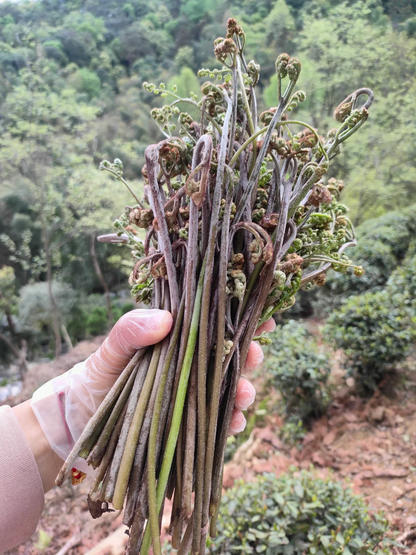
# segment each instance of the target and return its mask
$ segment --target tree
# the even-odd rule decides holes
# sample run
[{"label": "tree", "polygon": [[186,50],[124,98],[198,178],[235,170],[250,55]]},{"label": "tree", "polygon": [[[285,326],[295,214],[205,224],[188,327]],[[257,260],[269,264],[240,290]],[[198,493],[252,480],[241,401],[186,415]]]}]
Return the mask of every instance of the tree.
[{"label": "tree", "polygon": [[291,38],[293,39],[293,34],[295,30],[295,21],[288,6],[284,0],[277,0],[265,21],[266,27],[266,44],[278,52],[287,50],[288,43]]},{"label": "tree", "polygon": [[13,313],[16,309],[17,299],[15,288],[15,277],[13,268],[4,265],[0,270],[0,315],[6,318],[8,330],[8,334],[0,328],[0,338],[10,349],[19,361],[22,378],[27,371],[26,354],[26,347],[25,343],[18,335],[13,317]]},{"label": "tree", "polygon": [[345,198],[352,211],[356,223],[416,201],[416,171],[413,163],[416,156],[416,106],[414,100],[416,92],[416,41],[394,30],[388,20],[369,2],[359,1],[350,6],[345,3],[333,8],[326,17],[318,16],[306,18],[299,46],[300,55],[307,61],[298,84],[301,89],[312,91],[305,103],[299,117],[303,119],[302,111],[315,116],[314,125],[322,128],[324,123],[330,120],[334,107],[350,92],[354,91],[363,83],[375,91],[376,97],[373,115],[355,143],[348,146],[348,158],[341,155],[333,170],[347,181]]},{"label": "tree", "polygon": [[52,313],[55,339],[55,354],[59,355],[61,347],[60,318],[52,287],[54,272],[60,266],[60,248],[81,231],[80,223],[87,214],[94,211],[102,204],[108,206],[108,199],[103,201],[103,195],[109,188],[97,186],[97,179],[93,180],[94,192],[84,189],[85,180],[79,177],[91,171],[92,165],[91,145],[94,138],[94,129],[92,125],[96,117],[97,109],[82,103],[77,103],[73,90],[65,89],[59,94],[51,90],[44,77],[47,66],[41,56],[30,69],[22,70],[22,84],[14,89],[7,97],[4,104],[4,132],[0,139],[0,173],[3,183],[12,190],[17,185],[27,193],[32,210],[37,216],[41,230],[46,269],[46,276]]},{"label": "tree", "polygon": [[[0,246],[0,266],[9,265],[15,270],[16,290],[32,280],[57,278],[74,284],[88,295],[103,290],[108,300],[110,292],[123,281],[118,248],[90,242],[94,234],[108,231],[124,200],[131,203],[119,183],[113,183],[94,170],[102,159],[122,158],[126,180],[139,188],[146,146],[163,138],[148,114],[153,107],[160,105],[160,99],[142,89],[144,80],[176,84],[181,95],[199,91],[200,83],[194,73],[201,67],[219,67],[213,56],[212,31],[228,16],[236,17],[246,28],[248,49],[261,66],[258,101],[259,114],[267,106],[276,105],[277,89],[274,67],[276,57],[282,50],[303,60],[299,88],[310,91],[307,100],[297,108],[297,118],[308,120],[318,129],[330,128],[333,108],[363,81],[375,90],[376,100],[370,120],[354,142],[347,146],[348,158],[341,153],[333,167],[347,184],[344,194],[356,224],[415,202],[416,114],[416,10],[414,0],[238,0],[198,2],[194,0],[127,0],[124,4],[114,0],[16,2],[5,0],[0,5],[0,234],[5,234]],[[373,258],[383,254],[385,247],[378,246]],[[87,265],[81,259],[90,253]]]},{"label": "tree", "polygon": [[173,86],[177,86],[177,93],[179,97],[185,98],[189,97],[191,92],[197,94],[199,93],[201,84],[198,78],[195,74],[190,68],[185,66],[181,68],[179,75],[172,77],[168,84],[168,89],[171,90]]},{"label": "tree", "polygon": [[97,233],[104,233],[111,229],[113,220],[117,209],[115,203],[121,201],[124,196],[116,192],[121,186],[100,173],[97,168],[91,164],[74,170],[68,181],[66,202],[72,207],[74,216],[73,225],[78,234],[89,238],[89,253],[91,257],[96,275],[104,291],[106,302],[109,323],[111,327],[114,322],[111,306],[110,290],[104,278],[96,252],[96,241]]},{"label": "tree", "polygon": [[97,74],[93,72],[86,68],[81,68],[74,73],[71,77],[71,83],[76,90],[81,93],[85,93],[89,99],[99,96],[101,87],[101,83],[100,79]]}]

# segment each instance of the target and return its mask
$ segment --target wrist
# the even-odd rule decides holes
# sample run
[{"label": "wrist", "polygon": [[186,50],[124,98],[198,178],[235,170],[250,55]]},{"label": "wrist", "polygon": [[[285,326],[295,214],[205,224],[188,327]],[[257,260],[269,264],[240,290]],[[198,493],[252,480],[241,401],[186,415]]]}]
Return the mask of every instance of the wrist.
[{"label": "wrist", "polygon": [[28,400],[12,409],[23,431],[25,437],[33,454],[41,477],[44,490],[45,493],[51,489],[54,485],[55,479],[63,463],[63,462],[53,450],[50,445],[31,407],[31,401]]}]

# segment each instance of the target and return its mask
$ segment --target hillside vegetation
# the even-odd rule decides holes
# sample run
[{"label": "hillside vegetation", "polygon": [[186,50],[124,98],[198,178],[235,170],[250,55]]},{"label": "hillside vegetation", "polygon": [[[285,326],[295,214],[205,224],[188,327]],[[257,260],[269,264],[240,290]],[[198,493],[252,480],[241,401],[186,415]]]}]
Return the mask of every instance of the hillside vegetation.
[{"label": "hillside vegetation", "polygon": [[[363,85],[375,90],[376,100],[372,116],[354,143],[348,145],[348,158],[341,154],[331,171],[346,182],[344,197],[357,224],[416,203],[416,102],[416,2],[405,0],[316,0],[170,1],[134,0],[124,3],[114,0],[41,0],[0,3],[0,256],[1,360],[12,354],[11,344],[23,351],[27,340],[30,353],[49,352],[54,342],[58,354],[62,337],[66,343],[103,331],[129,306],[127,300],[114,295],[125,287],[128,251],[125,247],[94,243],[97,233],[112,232],[112,221],[132,199],[121,183],[97,171],[101,159],[122,159],[125,177],[135,189],[139,188],[146,145],[162,138],[148,113],[162,101],[142,88],[145,81],[177,84],[179,95],[199,94],[198,68],[219,67],[213,55],[212,40],[223,30],[230,15],[242,21],[247,34],[248,50],[261,66],[260,109],[276,104],[275,58],[283,50],[301,58],[303,70],[298,88],[310,91],[297,116],[319,128],[330,128],[333,109],[349,92]],[[36,307],[45,303],[49,310],[35,318]],[[106,292],[106,300],[96,294]]]}]

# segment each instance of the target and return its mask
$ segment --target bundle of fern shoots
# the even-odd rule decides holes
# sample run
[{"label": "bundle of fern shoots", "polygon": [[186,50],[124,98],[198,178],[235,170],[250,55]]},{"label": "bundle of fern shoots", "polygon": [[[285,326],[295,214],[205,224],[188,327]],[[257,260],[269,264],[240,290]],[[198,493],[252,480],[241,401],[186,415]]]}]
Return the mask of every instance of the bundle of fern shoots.
[{"label": "bundle of fern shoots", "polygon": [[[208,81],[201,86],[202,97],[179,98],[175,91],[145,83],[147,91],[172,99],[171,103],[151,112],[165,139],[145,150],[144,197],[133,206],[116,222],[118,236],[129,245],[136,260],[130,279],[135,300],[172,312],[174,322],[171,334],[158,345],[138,350],[112,388],[73,449],[56,481],[60,486],[80,455],[96,470],[87,502],[94,518],[109,510],[124,510],[124,522],[129,529],[128,554],[147,554],[151,544],[155,555],[161,555],[161,520],[166,498],[172,500],[170,530],[172,547],[182,554],[206,553],[207,536],[216,537],[216,520],[221,498],[224,455],[239,377],[251,343],[260,324],[293,305],[297,291],[324,284],[328,269],[362,275],[362,268],[352,265],[344,251],[355,244],[354,230],[339,197],[344,183],[333,178],[325,179],[331,161],[340,151],[340,145],[365,123],[373,98],[372,90],[362,88],[349,95],[334,112],[339,126],[329,132],[325,140],[312,126],[292,118],[291,111],[306,98],[304,91],[294,89],[302,68],[299,60],[283,53],[276,59],[277,105],[258,115],[255,91],[261,68],[253,61],[245,61],[245,33],[233,18],[229,20],[226,37],[214,41],[215,56],[223,68],[200,71],[199,75],[219,80],[218,84]],[[101,166],[123,182],[121,161],[103,162]],[[136,228],[146,229],[145,241],[140,240]],[[197,118],[179,109],[186,103]]]}]

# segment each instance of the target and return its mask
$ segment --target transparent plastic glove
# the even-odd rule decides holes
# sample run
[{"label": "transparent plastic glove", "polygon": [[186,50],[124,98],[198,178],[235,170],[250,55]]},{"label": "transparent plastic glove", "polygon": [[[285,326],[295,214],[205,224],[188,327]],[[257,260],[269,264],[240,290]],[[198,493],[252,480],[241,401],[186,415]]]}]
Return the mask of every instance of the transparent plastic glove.
[{"label": "transparent plastic glove", "polygon": [[[51,380],[39,388],[32,397],[31,406],[52,449],[61,459],[65,460],[91,417],[97,409],[119,375],[138,348],[158,343],[169,333],[172,325],[172,317],[169,312],[161,310],[133,310],[120,318],[100,348],[85,361],[74,366],[71,370]],[[94,472],[83,459],[78,458],[76,462],[77,469],[90,474]]]},{"label": "transparent plastic glove", "polygon": [[[65,460],[91,417],[97,409],[121,372],[138,348],[158,343],[169,333],[172,325],[172,318],[170,312],[159,310],[134,310],[123,316],[116,324],[100,348],[84,362],[78,364],[66,373],[51,380],[38,389],[32,397],[31,406],[52,449],[61,459]],[[247,379],[241,378],[238,385],[233,418],[230,428],[230,433],[238,433],[245,429],[246,420],[241,411],[247,409],[255,400],[255,389]],[[252,343],[247,358],[245,368],[249,371],[257,367],[263,361],[263,354],[260,346],[256,343]],[[77,469],[89,474],[94,472],[86,463],[84,459],[78,458],[75,464]],[[263,325],[260,331],[271,331],[276,325],[271,321]]]}]

